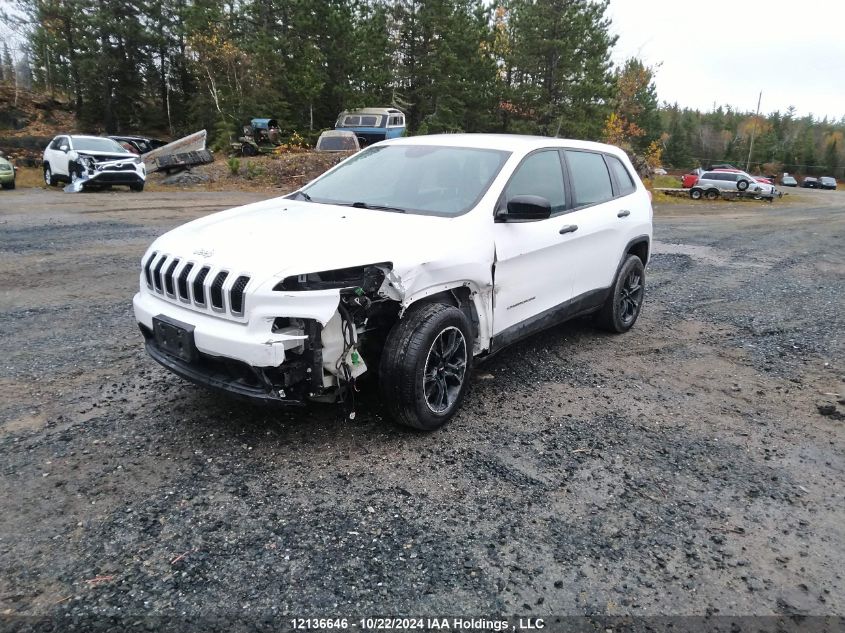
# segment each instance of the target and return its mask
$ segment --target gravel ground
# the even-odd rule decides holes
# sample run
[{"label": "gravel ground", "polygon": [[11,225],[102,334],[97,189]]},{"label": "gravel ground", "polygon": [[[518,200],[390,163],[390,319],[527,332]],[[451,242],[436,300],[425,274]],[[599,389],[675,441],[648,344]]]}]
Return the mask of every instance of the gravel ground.
[{"label": "gravel ground", "polygon": [[465,614],[576,615],[845,615],[845,469],[843,305],[845,294],[845,193],[806,191],[769,204],[672,202],[656,209],[655,254],[648,267],[647,305],[635,329],[622,337],[600,333],[582,320],[539,334],[479,366],[462,410],[448,426],[433,434],[410,433],[387,422],[373,396],[366,394],[354,424],[324,405],[292,414],[250,406],[189,385],[147,359],[130,310],[142,252],[156,235],[191,218],[270,195],[198,191],[80,194],[30,189],[0,194],[0,460],[4,492],[0,500],[0,614],[104,619],[161,616],[176,622],[203,619],[205,631],[238,617],[257,624],[285,616]]}]

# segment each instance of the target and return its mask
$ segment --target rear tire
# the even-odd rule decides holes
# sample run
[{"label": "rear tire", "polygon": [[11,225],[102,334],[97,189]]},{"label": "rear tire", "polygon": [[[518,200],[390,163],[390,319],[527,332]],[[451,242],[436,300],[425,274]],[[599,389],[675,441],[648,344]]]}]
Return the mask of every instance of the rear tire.
[{"label": "rear tire", "polygon": [[458,409],[465,393],[471,371],[473,343],[470,324],[464,312],[455,307],[442,304],[424,304],[411,307],[389,332],[383,350],[379,370],[379,386],[383,401],[393,419],[399,423],[419,430],[432,431],[446,423]]},{"label": "rear tire", "polygon": [[596,323],[600,328],[616,333],[623,333],[628,331],[635,323],[640,313],[644,296],[644,266],[642,261],[639,257],[629,254],[622,266],[604,304],[595,317]]},{"label": "rear tire", "polygon": [[701,189],[696,188],[692,188],[690,192],[690,197],[695,200],[697,200],[701,199],[703,193]]},{"label": "rear tire", "polygon": [[719,197],[719,193],[716,189],[711,189],[706,192],[706,198],[711,201],[716,199]]}]

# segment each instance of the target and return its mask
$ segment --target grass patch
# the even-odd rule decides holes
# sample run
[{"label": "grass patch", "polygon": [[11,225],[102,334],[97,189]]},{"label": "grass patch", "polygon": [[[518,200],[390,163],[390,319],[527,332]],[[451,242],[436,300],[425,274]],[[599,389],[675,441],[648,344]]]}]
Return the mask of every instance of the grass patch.
[{"label": "grass patch", "polygon": [[41,187],[45,186],[42,169],[35,167],[19,167],[16,176],[16,187],[18,188],[27,187],[25,188]]},{"label": "grass patch", "polygon": [[681,188],[681,180],[678,176],[664,175],[655,175],[651,180],[651,186],[655,188]]},{"label": "grass patch", "polygon": [[672,203],[676,203],[685,199],[675,196],[671,196],[663,192],[657,191],[652,191],[652,201],[653,205]]}]

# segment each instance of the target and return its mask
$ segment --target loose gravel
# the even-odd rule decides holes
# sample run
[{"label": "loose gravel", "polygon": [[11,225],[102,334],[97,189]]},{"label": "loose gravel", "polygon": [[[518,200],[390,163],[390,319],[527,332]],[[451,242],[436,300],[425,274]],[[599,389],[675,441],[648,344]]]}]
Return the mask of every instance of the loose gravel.
[{"label": "loose gravel", "polygon": [[647,271],[647,304],[635,329],[623,336],[603,335],[584,319],[543,332],[478,366],[462,411],[441,432],[412,433],[387,422],[374,393],[365,391],[354,423],[326,405],[291,413],[253,406],[187,384],[147,359],[130,310],[141,255],[153,237],[183,221],[265,195],[194,192],[83,194],[20,190],[0,198],[0,461],[5,492],[0,498],[0,611],[6,616],[50,616],[67,628],[81,622],[202,622],[203,630],[224,630],[239,618],[258,630],[281,618],[344,615],[701,615],[845,615],[845,456],[843,338],[845,193],[808,192],[785,203],[666,204],[656,210],[654,255]]}]

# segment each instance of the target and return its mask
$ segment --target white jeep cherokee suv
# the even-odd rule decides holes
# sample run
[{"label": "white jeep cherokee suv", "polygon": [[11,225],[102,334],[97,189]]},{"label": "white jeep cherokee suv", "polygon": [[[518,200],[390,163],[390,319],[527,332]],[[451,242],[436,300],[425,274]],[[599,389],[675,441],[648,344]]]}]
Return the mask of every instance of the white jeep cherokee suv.
[{"label": "white jeep cherokee suv", "polygon": [[150,355],[163,366],[191,381],[253,399],[291,404],[352,398],[357,380],[367,371],[376,371],[383,401],[396,421],[427,431],[441,426],[456,412],[465,391],[474,359],[484,358],[523,337],[576,316],[592,313],[603,328],[623,333],[633,326],[641,310],[652,231],[651,199],[622,150],[604,144],[539,137],[455,134],[393,139],[376,144],[344,161],[293,194],[210,215],[174,229],[156,240],[144,255],[134,309]]}]

